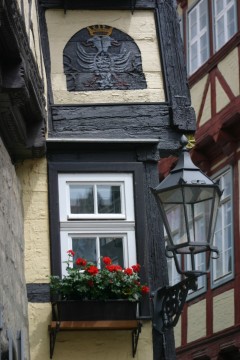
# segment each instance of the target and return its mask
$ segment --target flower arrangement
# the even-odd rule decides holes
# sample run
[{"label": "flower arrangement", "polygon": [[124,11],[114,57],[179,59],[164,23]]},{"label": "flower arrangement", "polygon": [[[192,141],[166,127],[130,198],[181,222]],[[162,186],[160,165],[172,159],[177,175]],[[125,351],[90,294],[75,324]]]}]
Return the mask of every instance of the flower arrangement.
[{"label": "flower arrangement", "polygon": [[[51,293],[59,296],[64,300],[98,300],[121,299],[125,299],[131,301],[138,301],[142,295],[146,294],[150,291],[147,285],[141,285],[139,275],[140,267],[139,263],[128,268],[123,269],[121,266],[113,264],[111,258],[107,257],[103,257],[102,259],[103,268],[99,269],[92,263],[83,258],[78,258],[74,260],[75,251],[69,250],[68,253],[68,259],[66,263],[67,276],[61,278],[57,276],[51,276],[50,283]],[[72,263],[73,267],[69,265]]]}]

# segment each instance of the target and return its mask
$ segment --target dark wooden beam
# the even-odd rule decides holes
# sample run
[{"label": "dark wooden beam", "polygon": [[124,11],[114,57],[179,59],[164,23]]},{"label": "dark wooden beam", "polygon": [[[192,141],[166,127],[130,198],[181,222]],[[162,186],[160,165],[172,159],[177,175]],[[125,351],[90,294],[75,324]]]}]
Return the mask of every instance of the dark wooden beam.
[{"label": "dark wooden beam", "polygon": [[194,132],[196,129],[196,122],[194,109],[191,107],[191,103],[189,87],[187,81],[187,73],[185,63],[178,16],[176,10],[176,5],[174,0],[156,0],[156,20],[158,24],[159,46],[160,44],[161,51],[163,70],[165,85],[171,113],[170,115],[171,125],[176,129],[183,132]]},{"label": "dark wooden beam", "polygon": [[52,130],[49,131],[49,139],[68,139],[68,142],[77,138],[81,141],[87,141],[92,140],[92,142],[105,141],[113,142],[119,140],[126,142],[132,141],[136,143],[144,141],[150,143],[159,143],[159,150],[162,156],[175,152],[179,145],[179,138],[180,134],[176,133],[170,126],[169,121],[169,107],[165,104],[130,104],[128,105],[104,104],[73,106],[74,105],[59,106],[52,106]]},{"label": "dark wooden beam", "polygon": [[[73,0],[38,0],[41,6],[47,9],[64,9],[65,11],[69,10],[78,9],[111,10],[118,9],[116,10],[132,9],[132,0],[121,0],[117,1],[107,0],[102,1],[96,0],[90,0],[86,2],[79,1]],[[155,0],[137,0],[134,7],[136,9],[150,9],[155,7]]]},{"label": "dark wooden beam", "polygon": [[19,11],[17,1],[13,0],[6,1],[0,0],[0,19],[1,23],[0,34],[0,50],[1,54],[0,63],[0,119],[1,117],[0,132],[1,136],[14,162],[15,161],[30,157],[41,156],[45,153],[45,123],[46,115],[43,82],[39,74],[38,68],[31,50],[23,19]]}]

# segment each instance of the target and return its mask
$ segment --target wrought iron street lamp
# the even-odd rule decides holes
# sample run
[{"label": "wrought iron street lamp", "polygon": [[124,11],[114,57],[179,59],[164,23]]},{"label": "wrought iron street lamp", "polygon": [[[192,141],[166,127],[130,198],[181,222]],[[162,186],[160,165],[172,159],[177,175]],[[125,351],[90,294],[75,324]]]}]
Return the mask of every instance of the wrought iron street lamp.
[{"label": "wrought iron street lamp", "polygon": [[190,155],[186,147],[188,141],[184,135],[181,140],[183,148],[176,166],[170,173],[156,188],[152,190],[156,198],[161,214],[165,228],[167,237],[166,256],[173,258],[176,266],[177,272],[183,276],[183,280],[179,283],[171,287],[166,287],[158,289],[154,294],[153,302],[154,306],[154,319],[153,323],[156,329],[161,332],[168,328],[176,325],[186,299],[189,289],[197,290],[197,277],[207,273],[197,268],[197,263],[196,259],[200,253],[207,253],[207,261],[206,270],[208,269],[210,260],[210,254],[214,252],[218,254],[217,248],[213,246],[213,238],[219,202],[222,193],[218,184],[206,176],[191,160]]}]

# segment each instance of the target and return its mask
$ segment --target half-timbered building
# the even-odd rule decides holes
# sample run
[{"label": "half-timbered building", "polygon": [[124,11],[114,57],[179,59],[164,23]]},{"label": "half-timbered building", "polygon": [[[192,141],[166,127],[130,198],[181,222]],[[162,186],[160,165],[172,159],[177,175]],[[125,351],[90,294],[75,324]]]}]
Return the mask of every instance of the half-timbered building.
[{"label": "half-timbered building", "polygon": [[[207,360],[239,359],[240,340],[239,335],[240,318],[239,314],[239,255],[239,128],[240,94],[239,90],[240,58],[239,46],[240,36],[240,6],[239,1],[208,0],[198,1],[179,1],[179,13],[192,101],[196,113],[197,129],[195,136],[195,145],[191,152],[192,159],[201,169],[214,179],[219,180],[223,193],[217,219],[214,241],[220,252],[219,258],[212,261],[210,274],[198,281],[198,291],[189,294],[187,303],[175,331],[175,336],[177,351],[177,359],[184,360],[196,359]],[[162,177],[169,171],[169,167],[173,166],[175,158],[160,161],[159,170]],[[169,261],[170,283],[179,282],[179,277],[173,267]],[[198,260],[199,269],[204,270],[206,259],[202,255]]]},{"label": "half-timbered building", "polygon": [[[63,263],[66,259],[66,252],[71,248],[94,262],[104,255],[113,256],[117,264],[127,267],[137,261],[141,266],[141,278],[153,290],[169,282],[164,247],[164,233],[158,210],[150,188],[159,183],[157,166],[159,158],[178,153],[180,136],[184,133],[191,134],[195,131],[195,114],[191,104],[176,5],[173,0],[121,0],[117,2],[109,0],[90,0],[86,2],[71,0],[9,0],[0,2],[0,112],[1,158],[3,182],[1,198],[1,211],[4,221],[0,223],[1,237],[0,266],[3,276],[0,280],[0,342],[6,358],[41,360],[51,358],[62,360],[72,358],[97,359],[130,359],[134,355],[139,360],[166,357],[175,360],[174,338],[170,330],[164,336],[152,328],[150,298],[141,301],[138,320],[133,325],[128,322],[89,322],[87,313],[85,322],[72,322],[66,326],[56,323],[52,308],[49,286],[49,275],[64,275]],[[100,198],[103,205],[102,210],[95,211]],[[114,192],[119,205],[115,210],[114,197]],[[84,210],[79,212],[79,203],[84,204]]]}]

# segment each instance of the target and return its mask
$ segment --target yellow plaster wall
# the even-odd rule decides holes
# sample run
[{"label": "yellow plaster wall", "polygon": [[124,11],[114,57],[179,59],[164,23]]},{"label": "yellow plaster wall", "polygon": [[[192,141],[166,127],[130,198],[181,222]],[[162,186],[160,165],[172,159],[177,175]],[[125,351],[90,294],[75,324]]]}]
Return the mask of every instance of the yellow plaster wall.
[{"label": "yellow plaster wall", "polygon": [[236,96],[240,94],[240,90],[239,85],[240,87],[239,78],[240,77],[239,70],[239,69],[238,48],[236,47],[233,51],[228,54],[218,65],[218,68],[226,80],[234,95]]},{"label": "yellow plaster wall", "polygon": [[213,331],[214,333],[225,329],[229,327],[234,325],[234,290],[232,289],[230,290],[225,292],[219,295],[214,297],[213,302]]},{"label": "yellow plaster wall", "polygon": [[[73,332],[60,332],[57,336],[54,353],[54,359],[61,360],[77,359],[92,360],[132,360],[131,331],[79,331]],[[30,303],[28,308],[29,316],[30,342],[31,360],[45,360],[49,359],[49,345],[48,326],[51,320],[51,308],[50,304],[42,304]],[[140,336],[135,360],[145,360],[153,358],[152,351],[151,322],[144,322]]]},{"label": "yellow plaster wall", "polygon": [[217,78],[216,81],[216,111],[218,112],[222,109],[227,105],[229,104],[230,100],[223,88],[221,84],[219,82]]},{"label": "yellow plaster wall", "polygon": [[22,163],[17,165],[16,170],[22,186],[22,197],[24,209],[24,225],[25,247],[25,275],[27,283],[35,283],[49,282],[47,277],[50,273],[50,258],[49,235],[48,193],[47,184],[47,164],[46,159],[36,159],[32,160],[27,160]]},{"label": "yellow plaster wall", "polygon": [[[68,360],[75,357],[76,352],[78,355],[79,359],[90,360],[123,360],[131,360],[132,358],[131,331],[91,331],[87,332],[62,332],[58,335],[54,355],[57,360]],[[140,336],[136,355],[135,356],[135,360],[144,360],[153,358],[152,351],[152,347],[151,328],[150,323],[144,323]],[[34,358],[31,360],[40,360],[40,358]]]},{"label": "yellow plaster wall", "polygon": [[29,326],[30,346],[30,352],[31,360],[47,360],[50,358],[49,353],[49,341],[48,326],[51,320],[51,307],[50,303],[28,303]]},{"label": "yellow plaster wall", "polygon": [[[235,96],[239,95],[239,73],[238,54],[238,50],[236,47],[231,53],[218,64],[218,68],[220,72],[221,72],[227,83],[230,88]],[[217,111],[218,112],[223,109],[226,105],[230,103],[230,100],[226,93],[223,89],[217,79],[216,83],[216,87]]]},{"label": "yellow plaster wall", "polygon": [[175,342],[175,346],[176,348],[181,346],[181,334],[182,336],[181,329],[181,317],[180,317],[177,324],[174,328],[174,334]]},{"label": "yellow plaster wall", "polygon": [[187,338],[187,342],[191,342],[200,338],[206,336],[206,301],[205,299],[203,300],[198,302],[198,303],[191,305],[188,309],[188,321]]},{"label": "yellow plaster wall", "polygon": [[[202,100],[205,87],[208,77],[208,75],[204,77],[191,88],[191,94],[192,104],[194,109],[196,113],[196,117],[198,120],[198,117],[201,105]],[[211,105],[210,88],[209,86],[206,99],[204,107],[200,121],[200,126],[207,122],[211,117]]]},{"label": "yellow plaster wall", "polygon": [[[139,102],[157,102],[165,100],[157,37],[156,32],[154,15],[152,11],[135,11],[133,16],[129,10],[121,11],[72,11],[68,10],[66,14],[61,10],[46,10],[46,17],[50,47],[51,61],[51,73],[54,102],[59,104],[98,103]],[[145,75],[147,83],[147,89],[133,90],[117,90],[95,91],[68,92],[66,86],[66,78],[63,71],[63,49],[72,36],[81,29],[93,24],[102,24],[114,27],[126,33],[133,38],[141,51],[143,71]]]}]

